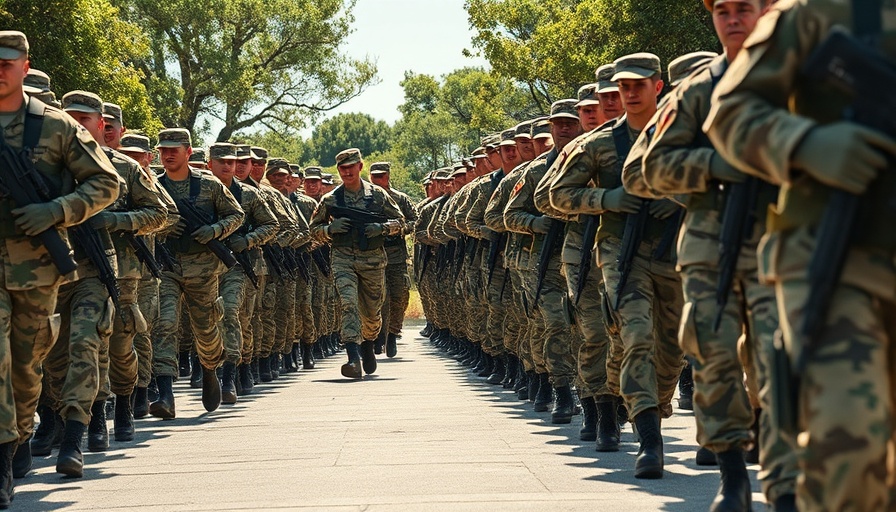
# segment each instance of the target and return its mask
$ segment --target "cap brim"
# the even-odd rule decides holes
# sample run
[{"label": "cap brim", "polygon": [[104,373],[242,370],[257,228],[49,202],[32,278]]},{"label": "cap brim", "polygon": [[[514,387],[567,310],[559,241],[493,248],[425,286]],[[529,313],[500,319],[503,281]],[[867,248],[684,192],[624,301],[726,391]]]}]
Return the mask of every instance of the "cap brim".
[{"label": "cap brim", "polygon": [[619,91],[617,84],[611,81],[604,81],[606,82],[601,82],[597,89],[598,94],[604,93],[615,92]]},{"label": "cap brim", "polygon": [[162,142],[159,142],[156,146],[156,148],[173,147],[189,147],[190,145],[186,143],[181,143],[174,141],[166,141]]},{"label": "cap brim", "polygon": [[281,173],[285,174],[289,174],[289,171],[286,170],[281,168],[274,168],[276,169],[266,170],[265,175],[277,174]]},{"label": "cap brim", "polygon": [[49,91],[45,91],[41,88],[33,87],[34,86],[23,85],[23,91],[27,94],[31,95],[42,94]]},{"label": "cap brim", "polygon": [[15,60],[20,58],[25,55],[25,53],[15,49],[14,48],[0,47],[0,60]]},{"label": "cap brim", "polygon": [[536,134],[533,138],[533,139],[552,138],[552,135],[549,133],[539,133],[541,134]]},{"label": "cap brim", "polygon": [[622,79],[647,79],[653,77],[657,72],[649,69],[636,67],[632,67],[628,68],[625,68],[616,72],[611,79],[611,81],[616,82]]},{"label": "cap brim", "polygon": [[577,116],[570,113],[557,113],[557,114],[550,116],[549,119],[550,120],[561,118],[565,118],[577,120],[581,119]]},{"label": "cap brim", "polygon": [[221,157],[210,157],[211,160],[237,160],[237,157],[235,156],[225,156]]},{"label": "cap brim", "polygon": [[310,176],[305,176],[305,179],[306,181],[311,180],[315,180],[322,181],[322,179],[320,176],[308,175]]},{"label": "cap brim", "polygon": [[513,140],[508,140],[502,141],[497,145],[498,147],[507,146],[516,145],[516,143],[515,139]]},{"label": "cap brim", "polygon": [[97,113],[101,115],[102,111],[95,108],[82,104],[74,103],[65,107],[63,110],[67,112]]},{"label": "cap brim", "polygon": [[385,170],[371,170],[370,173],[371,175],[376,174],[387,174],[391,171]]},{"label": "cap brim", "polygon": [[123,146],[118,148],[118,150],[122,152],[145,153],[149,153],[152,151],[150,150],[139,147],[131,146]]},{"label": "cap brim", "polygon": [[592,105],[597,105],[600,103],[599,100],[591,99],[585,99],[575,104],[575,108],[578,108],[583,106]]},{"label": "cap brim", "polygon": [[360,158],[355,156],[356,157],[351,157],[341,162],[337,163],[337,167],[356,164],[362,161],[361,160]]}]

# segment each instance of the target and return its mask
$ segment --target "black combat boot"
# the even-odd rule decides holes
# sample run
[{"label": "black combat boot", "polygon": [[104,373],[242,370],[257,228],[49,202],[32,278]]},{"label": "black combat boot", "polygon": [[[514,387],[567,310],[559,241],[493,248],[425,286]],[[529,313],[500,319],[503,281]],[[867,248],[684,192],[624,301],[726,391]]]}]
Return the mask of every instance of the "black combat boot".
[{"label": "black combat boot", "polygon": [[220,406],[222,397],[221,387],[215,370],[211,369],[207,369],[203,367],[202,370],[203,374],[202,385],[202,403],[207,412],[211,412],[215,410]]},{"label": "black combat boot", "polygon": [[375,355],[381,355],[385,349],[386,339],[386,330],[383,326],[380,331],[375,341],[374,347],[374,351]]},{"label": "black combat boot", "polygon": [[355,379],[361,379],[363,375],[361,365],[361,357],[358,344],[354,343],[346,343],[346,351],[348,362],[341,367],[341,374],[345,377]]},{"label": "black combat boot", "polygon": [[13,468],[12,469],[14,455],[17,450],[17,441],[11,441],[6,443],[0,444],[0,509],[8,509],[14,497]]},{"label": "black combat boot", "polygon": [[54,438],[55,438],[57,429],[61,429],[61,425],[58,425],[56,421],[56,415],[52,408],[45,405],[36,407],[40,418],[40,421],[30,442],[30,450],[33,455],[38,456],[46,456],[50,455]]},{"label": "black combat boot", "polygon": [[254,358],[250,365],[253,384],[257,384],[261,382],[260,373],[260,358]]},{"label": "black combat boot", "polygon": [[505,358],[505,363],[506,367],[504,379],[500,382],[504,389],[512,389],[514,386],[515,375],[518,368],[517,359],[513,354],[507,354]]},{"label": "black combat boot", "polygon": [[164,419],[175,419],[175,401],[173,393],[173,378],[170,376],[157,376],[155,380],[158,388],[158,399],[150,404],[149,408],[149,412],[152,416]]},{"label": "black combat boot", "polygon": [[431,323],[427,322],[424,328],[419,332],[420,336],[425,337],[429,337],[432,333],[433,327]]},{"label": "black combat boot", "polygon": [[105,400],[94,402],[91,408],[91,417],[87,431],[87,449],[91,452],[106,451],[109,447],[109,440],[105,404]]},{"label": "black combat boot", "polygon": [[589,396],[584,397],[580,397],[583,413],[583,423],[579,433],[580,435],[580,440],[589,442],[596,441],[597,435],[597,407],[594,398]]},{"label": "black combat boot", "polygon": [[231,362],[225,362],[223,366],[223,371],[221,387],[221,403],[229,405],[235,404],[237,401],[236,386],[236,365]]},{"label": "black combat boot", "polygon": [[17,479],[23,478],[31,471],[33,462],[30,440],[27,440],[15,449],[15,453],[12,462],[12,476]]},{"label": "black combat boot", "polygon": [[191,362],[190,351],[184,351],[179,353],[179,377],[184,378],[191,376]]},{"label": "black combat boot", "polygon": [[202,386],[203,373],[203,369],[199,361],[199,357],[195,355],[191,358],[192,364],[192,373],[190,379],[190,387],[194,389],[200,389]]},{"label": "black combat boot", "polygon": [[[489,361],[490,356],[483,350],[477,363],[472,369],[471,371],[478,376],[485,371]],[[485,375],[486,377],[491,374],[490,370],[489,373]]]},{"label": "black combat boot", "polygon": [[147,392],[147,388],[143,387],[135,387],[132,397],[133,401],[133,412],[134,418],[143,418],[149,415],[149,404]]},{"label": "black combat boot", "polygon": [[551,414],[551,424],[570,424],[574,411],[574,400],[570,386],[553,387],[554,405]]},{"label": "black combat boot", "polygon": [[750,479],[746,467],[743,450],[739,449],[732,449],[717,454],[721,476],[721,483],[717,494],[710,507],[710,512],[748,512],[752,511],[751,497],[752,493]]},{"label": "black combat boot", "polygon": [[71,477],[77,477],[79,478],[83,476],[83,455],[81,449],[81,444],[86,425],[75,420],[66,420],[65,425],[63,438],[57,459],[56,472]]},{"label": "black combat boot", "polygon": [[477,360],[479,351],[478,345],[466,340],[466,351],[464,356],[458,359],[458,361],[461,365],[469,367]]},{"label": "black combat boot", "polygon": [[361,343],[360,349],[363,369],[366,374],[373,374],[377,368],[377,363],[375,353],[374,341],[370,340],[366,340]]},{"label": "black combat boot", "polygon": [[696,454],[695,461],[698,466],[718,466],[718,461],[715,452],[712,451],[704,447],[700,447]]},{"label": "black combat boot", "polygon": [[244,396],[250,394],[254,386],[251,373],[251,366],[245,363],[238,366],[238,376],[239,382],[242,392]]},{"label": "black combat boot", "polygon": [[312,345],[304,344],[301,345],[302,359],[302,368],[305,370],[310,370],[315,368],[315,362],[313,354]]},{"label": "black combat boot", "polygon": [[300,350],[300,343],[293,343],[289,358],[289,367],[290,373],[299,372],[299,366],[298,362],[301,357],[299,354]]},{"label": "black combat boot", "polygon": [[549,376],[546,372],[537,374],[538,382],[538,388],[536,392],[534,404],[534,411],[539,412],[547,412],[550,408],[552,397],[552,388],[549,380]]},{"label": "black combat boot", "polygon": [[761,407],[753,410],[754,419],[751,428],[753,438],[753,442],[750,449],[744,452],[745,461],[750,464],[759,464],[760,423],[762,411]]},{"label": "black combat boot", "polygon": [[326,357],[324,353],[323,345],[324,341],[319,340],[312,346],[312,354],[314,359],[323,359]]},{"label": "black combat boot", "polygon": [[528,387],[527,385],[527,398],[530,403],[534,403],[536,399],[537,394],[540,383],[540,379],[537,374],[533,369],[527,372]]},{"label": "black combat boot", "polygon": [[664,465],[663,452],[663,442],[661,433],[659,412],[655,407],[646,410],[635,416],[634,421],[641,441],[635,467],[635,477],[643,479],[657,479],[662,478]]},{"label": "black combat boot", "polygon": [[115,409],[113,425],[114,425],[114,437],[117,442],[122,442],[133,441],[135,434],[135,430],[134,419],[130,397],[130,395],[116,395],[115,400]]},{"label": "black combat boot", "polygon": [[397,354],[397,341],[398,335],[391,333],[387,335],[386,346],[385,350],[387,358],[394,358]]},{"label": "black combat boot", "polygon": [[514,390],[516,392],[518,400],[528,400],[529,378],[529,372],[526,372],[522,362],[521,362],[519,366],[518,373],[518,378]]},{"label": "black combat boot", "polygon": [[147,398],[149,402],[152,402],[158,400],[158,389],[156,380],[156,376],[152,373],[147,389]]},{"label": "black combat boot", "polygon": [[495,360],[493,371],[487,378],[487,382],[496,385],[500,385],[504,378],[506,373],[506,354],[502,354],[493,358]]},{"label": "black combat boot", "polygon": [[620,431],[617,419],[617,404],[614,396],[610,395],[603,395],[595,399],[595,406],[597,414],[596,450],[599,452],[615,452],[619,451],[620,439]]},{"label": "black combat boot", "polygon": [[260,381],[264,383],[271,382],[273,379],[271,371],[271,356],[259,358],[259,371]]},{"label": "black combat boot", "polygon": [[623,399],[619,396],[614,396],[614,399],[617,405],[617,418],[619,426],[622,427],[629,422],[628,411]]},{"label": "black combat boot", "polygon": [[272,380],[278,379],[280,375],[280,365],[281,359],[279,353],[272,353],[269,359],[270,363],[269,362],[271,376]]},{"label": "black combat boot", "polygon": [[693,373],[693,369],[690,363],[681,372],[678,385],[679,389],[679,397],[678,401],[679,405],[679,409],[693,411],[693,392],[694,388]]}]

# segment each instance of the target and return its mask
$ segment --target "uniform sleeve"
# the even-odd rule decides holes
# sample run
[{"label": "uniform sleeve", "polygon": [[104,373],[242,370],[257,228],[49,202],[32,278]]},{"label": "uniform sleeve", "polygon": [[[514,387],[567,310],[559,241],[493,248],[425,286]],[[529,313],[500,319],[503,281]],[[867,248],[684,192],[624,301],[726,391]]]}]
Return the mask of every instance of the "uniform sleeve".
[{"label": "uniform sleeve", "polygon": [[[628,193],[642,198],[651,199],[661,198],[662,196],[658,194],[648,186],[643,177],[644,166],[642,161],[650,140],[650,135],[655,128],[655,124],[649,124],[639,135],[632,147],[623,168],[621,178],[624,188]],[[650,122],[655,123],[655,118]]]},{"label": "uniform sleeve", "polygon": [[402,200],[399,203],[404,219],[404,227],[402,232],[405,236],[414,233],[414,226],[418,218],[418,212],[416,207],[407,195],[401,195]]},{"label": "uniform sleeve", "polygon": [[427,226],[433,210],[433,203],[429,203],[420,209],[420,213],[414,228],[414,234],[415,242],[430,245],[432,244],[427,232]]},{"label": "uniform sleeve", "polygon": [[157,193],[160,199],[166,207],[166,219],[159,231],[160,234],[164,234],[167,229],[175,225],[181,219],[175,202],[168,192],[161,185],[157,177],[151,176],[153,188]]},{"label": "uniform sleeve", "polygon": [[316,208],[309,224],[312,238],[316,241],[322,244],[329,244],[331,240],[326,229],[330,222],[331,217],[330,206],[332,195],[324,195]]},{"label": "uniform sleeve", "polygon": [[246,206],[246,213],[251,222],[252,229],[246,236],[249,248],[253,248],[263,245],[275,237],[277,233],[279,225],[277,219],[258,192],[247,187],[243,192],[244,196],[251,195],[250,200]]},{"label": "uniform sleeve", "polygon": [[[513,190],[508,201],[503,213],[504,221],[507,230],[519,233],[529,234],[533,233],[531,228],[533,221],[540,216],[536,212],[533,198],[536,184],[535,182],[537,167],[533,167],[526,170]],[[545,164],[543,162],[540,167],[543,168]]]},{"label": "uniform sleeve", "polygon": [[572,148],[567,159],[549,186],[549,199],[552,207],[566,214],[599,214],[605,211],[602,205],[602,200],[606,190],[589,186],[592,181],[597,179],[598,159],[592,142],[582,141]]},{"label": "uniform sleeve", "polygon": [[57,130],[50,136],[60,138],[63,164],[71,174],[77,184],[71,193],[52,199],[61,207],[63,214],[62,227],[70,227],[81,223],[113,203],[119,196],[119,177],[112,164],[93,138],[83,127],[72,120],[53,118],[53,122],[45,122],[44,133],[48,130]]},{"label": "uniform sleeve", "polygon": [[788,112],[788,103],[799,76],[799,67],[826,32],[825,21],[797,2],[787,2],[784,7],[778,6],[762,17],[741,51],[715,89],[710,113],[704,127],[711,141],[725,159],[745,172],[774,184],[790,181],[792,156],[804,137],[817,124],[812,120]]},{"label": "uniform sleeve", "polygon": [[493,231],[498,232],[503,232],[508,230],[504,223],[504,209],[517,180],[513,179],[514,173],[509,174],[501,181],[489,200],[483,214],[483,219],[487,227]]},{"label": "uniform sleeve", "polygon": [[468,231],[467,226],[465,221],[469,208],[471,192],[475,187],[475,183],[472,182],[465,186],[458,192],[457,207],[453,212],[455,227],[462,233],[469,236],[474,236],[474,234]]},{"label": "uniform sleeve", "polygon": [[146,173],[138,164],[132,163],[129,167],[127,173],[128,200],[129,202],[127,211],[115,213],[115,218],[116,227],[123,230],[133,232],[139,235],[145,235],[159,230],[166,222],[168,210]]},{"label": "uniform sleeve", "polygon": [[218,239],[223,239],[229,236],[241,226],[245,218],[245,214],[238,202],[228,189],[216,179],[211,179],[206,181],[211,184],[212,190],[212,197],[217,215],[219,220],[213,226]]},{"label": "uniform sleeve", "polygon": [[404,227],[404,216],[394,199],[381,188],[376,192],[381,195],[383,202],[383,208],[382,212],[389,220],[383,224],[384,230],[384,234],[388,236],[402,235]]},{"label": "uniform sleeve", "polygon": [[472,236],[482,239],[481,233],[483,228],[487,228],[484,222],[484,212],[490,197],[487,193],[488,181],[484,181],[475,189],[471,193],[469,204],[469,208],[464,220],[464,224],[466,227],[466,232]]},{"label": "uniform sleeve", "polygon": [[574,147],[575,140],[561,150],[558,157],[535,186],[533,198],[536,209],[541,213],[549,216],[553,218],[568,221],[575,220],[576,216],[566,214],[554,208],[550,203],[550,196],[549,192],[551,183],[556,177],[569,155],[569,151]]}]

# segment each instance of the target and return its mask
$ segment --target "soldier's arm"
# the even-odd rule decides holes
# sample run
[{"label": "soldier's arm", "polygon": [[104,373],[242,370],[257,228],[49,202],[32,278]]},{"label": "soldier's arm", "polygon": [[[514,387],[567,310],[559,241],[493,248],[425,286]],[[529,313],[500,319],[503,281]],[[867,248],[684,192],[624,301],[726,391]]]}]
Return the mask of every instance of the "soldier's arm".
[{"label": "soldier's arm", "polygon": [[383,199],[383,209],[382,213],[389,219],[387,222],[383,223],[384,235],[391,236],[398,235],[402,233],[404,226],[404,216],[396,203],[389,194],[382,189],[378,189]]},{"label": "soldier's arm", "polygon": [[176,204],[173,199],[164,187],[162,187],[156,176],[150,176],[153,186],[153,190],[157,193],[159,198],[166,207],[166,218],[163,224],[157,233],[163,235],[180,220],[180,216]]},{"label": "soldier's arm", "polygon": [[292,247],[297,248],[307,243],[311,240],[311,235],[309,223],[301,211],[297,206],[294,206],[294,210],[296,221],[297,232],[296,237],[292,244]]},{"label": "soldier's arm", "polygon": [[117,229],[135,232],[139,235],[145,235],[157,231],[165,224],[168,214],[168,209],[155,189],[145,172],[135,161],[128,172],[128,196],[130,204],[127,211],[115,212],[115,225]]},{"label": "soldier's arm", "polygon": [[467,212],[468,212],[470,203],[470,193],[472,189],[469,183],[458,192],[457,207],[453,213],[454,219],[454,224],[461,233],[470,236],[476,236],[469,232],[465,221]]},{"label": "soldier's arm", "polygon": [[559,172],[568,156],[568,149],[574,148],[575,140],[560,151],[559,156],[535,186],[533,198],[536,209],[541,213],[556,219],[567,221],[575,220],[575,216],[568,215],[554,208],[550,203],[550,185]]},{"label": "soldier's arm", "polygon": [[504,218],[503,213],[511,192],[516,183],[511,178],[510,174],[501,181],[489,200],[483,214],[483,219],[487,227],[496,232],[505,232],[507,228],[504,223]]},{"label": "soldier's arm", "polygon": [[431,214],[432,209],[431,207],[432,203],[431,203],[421,208],[419,216],[414,228],[414,237],[416,242],[426,244],[430,244],[430,242],[427,231],[427,227]]},{"label": "soldier's arm", "polygon": [[58,126],[58,131],[52,135],[58,137],[63,141],[62,157],[65,165],[77,184],[72,192],[52,200],[61,216],[57,224],[63,227],[70,227],[81,223],[113,203],[119,196],[119,176],[109,160],[89,133],[82,127],[68,117],[64,121],[52,123]]},{"label": "soldier's arm", "polygon": [[541,216],[535,212],[533,200],[533,196],[535,189],[535,178],[533,174],[534,168],[529,168],[523,175],[511,194],[503,213],[504,223],[508,230],[519,233],[530,234],[534,233],[531,228],[533,221]]},{"label": "soldier's arm", "polygon": [[468,233],[472,236],[481,239],[487,239],[486,234],[490,231],[484,222],[483,216],[489,197],[487,193],[487,187],[490,185],[486,182],[473,190],[469,202],[469,208],[464,220],[464,224]]},{"label": "soldier's arm", "polygon": [[414,226],[419,216],[416,206],[415,206],[407,195],[402,195],[402,199],[399,203],[405,222],[404,228],[402,232],[405,236],[414,233]]},{"label": "soldier's arm", "polygon": [[228,189],[216,179],[207,180],[211,187],[212,198],[218,218],[218,221],[212,225],[216,234],[215,238],[222,239],[227,237],[239,228],[242,224],[245,218],[245,214],[238,202]]},{"label": "soldier's arm", "polygon": [[629,193],[636,196],[649,199],[658,199],[663,197],[650,188],[644,178],[644,167],[642,164],[643,157],[646,152],[650,139],[650,135],[656,127],[655,117],[642,132],[636,140],[631,149],[623,168],[622,176],[621,177],[625,190]]},{"label": "soldier's arm", "polygon": [[316,208],[309,224],[312,236],[314,240],[322,244],[328,244],[332,241],[327,229],[331,219],[331,216],[329,204],[332,196],[326,195],[321,200]]},{"label": "soldier's arm", "polygon": [[265,244],[276,236],[279,226],[277,219],[258,192],[247,187],[243,192],[244,196],[249,196],[249,201],[247,201],[246,213],[251,219],[252,230],[246,236],[249,248],[260,246]]},{"label": "soldier's arm", "polygon": [[572,150],[563,166],[554,178],[549,187],[549,198],[552,207],[567,214],[599,214],[604,212],[603,199],[606,189],[588,186],[596,176],[598,162],[594,151],[587,149],[586,143],[579,143]]},{"label": "soldier's arm", "polygon": [[772,10],[762,17],[738,57],[731,65],[715,89],[710,113],[704,127],[715,147],[726,160],[743,171],[774,184],[780,184],[791,180],[791,158],[807,133],[817,125],[815,121],[788,112],[788,102],[799,76],[799,66],[826,33],[826,22],[800,3],[793,2]]}]

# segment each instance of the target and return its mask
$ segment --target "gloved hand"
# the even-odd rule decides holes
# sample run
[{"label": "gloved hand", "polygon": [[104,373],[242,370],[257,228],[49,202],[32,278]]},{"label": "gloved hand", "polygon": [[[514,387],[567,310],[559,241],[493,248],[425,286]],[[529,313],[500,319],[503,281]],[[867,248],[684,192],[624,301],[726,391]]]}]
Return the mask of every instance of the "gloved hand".
[{"label": "gloved hand", "polygon": [[731,165],[717,153],[713,153],[711,158],[709,171],[712,178],[724,182],[730,182],[739,183],[745,181],[747,177],[747,175]]},{"label": "gloved hand", "polygon": [[549,232],[552,222],[552,218],[545,216],[541,216],[535,219],[534,219],[531,225],[531,230],[535,233],[542,234],[546,234]]},{"label": "gloved hand", "polygon": [[182,217],[179,221],[172,226],[167,236],[174,238],[179,238],[183,233],[186,228],[186,221]]},{"label": "gloved hand", "polygon": [[378,223],[371,223],[365,225],[364,233],[367,238],[373,238],[379,236],[383,234],[385,230],[385,225]]},{"label": "gloved hand", "polygon": [[35,236],[58,224],[64,220],[64,213],[61,205],[53,202],[46,203],[36,203],[14,209],[10,212],[16,217],[15,220],[16,225],[28,236]]},{"label": "gloved hand", "polygon": [[201,244],[205,244],[207,243],[216,237],[216,235],[214,227],[210,225],[203,225],[194,231],[191,235],[195,240]]},{"label": "gloved hand", "polygon": [[665,199],[655,200],[650,203],[649,210],[650,215],[661,220],[669,218],[679,210],[679,206],[671,200]]},{"label": "gloved hand", "polygon": [[642,204],[642,199],[627,193],[622,186],[609,191],[604,194],[602,203],[604,208],[609,211],[623,213],[628,213],[632,214],[638,212]]},{"label": "gloved hand", "polygon": [[351,226],[349,219],[343,218],[336,218],[329,224],[328,229],[328,234],[342,234],[348,232]]},{"label": "gloved hand", "polygon": [[887,166],[887,158],[896,158],[896,141],[876,131],[850,122],[843,121],[817,127],[809,131],[794,153],[793,162],[794,167],[803,170],[822,183],[855,194],[862,194],[880,171],[885,170]]},{"label": "gloved hand", "polygon": [[235,235],[228,238],[227,243],[228,247],[235,253],[239,253],[243,252],[248,249],[248,240],[245,236]]},{"label": "gloved hand", "polygon": [[116,223],[116,217],[115,213],[105,211],[101,211],[89,219],[89,226],[95,229],[106,229],[111,231],[114,230]]}]

